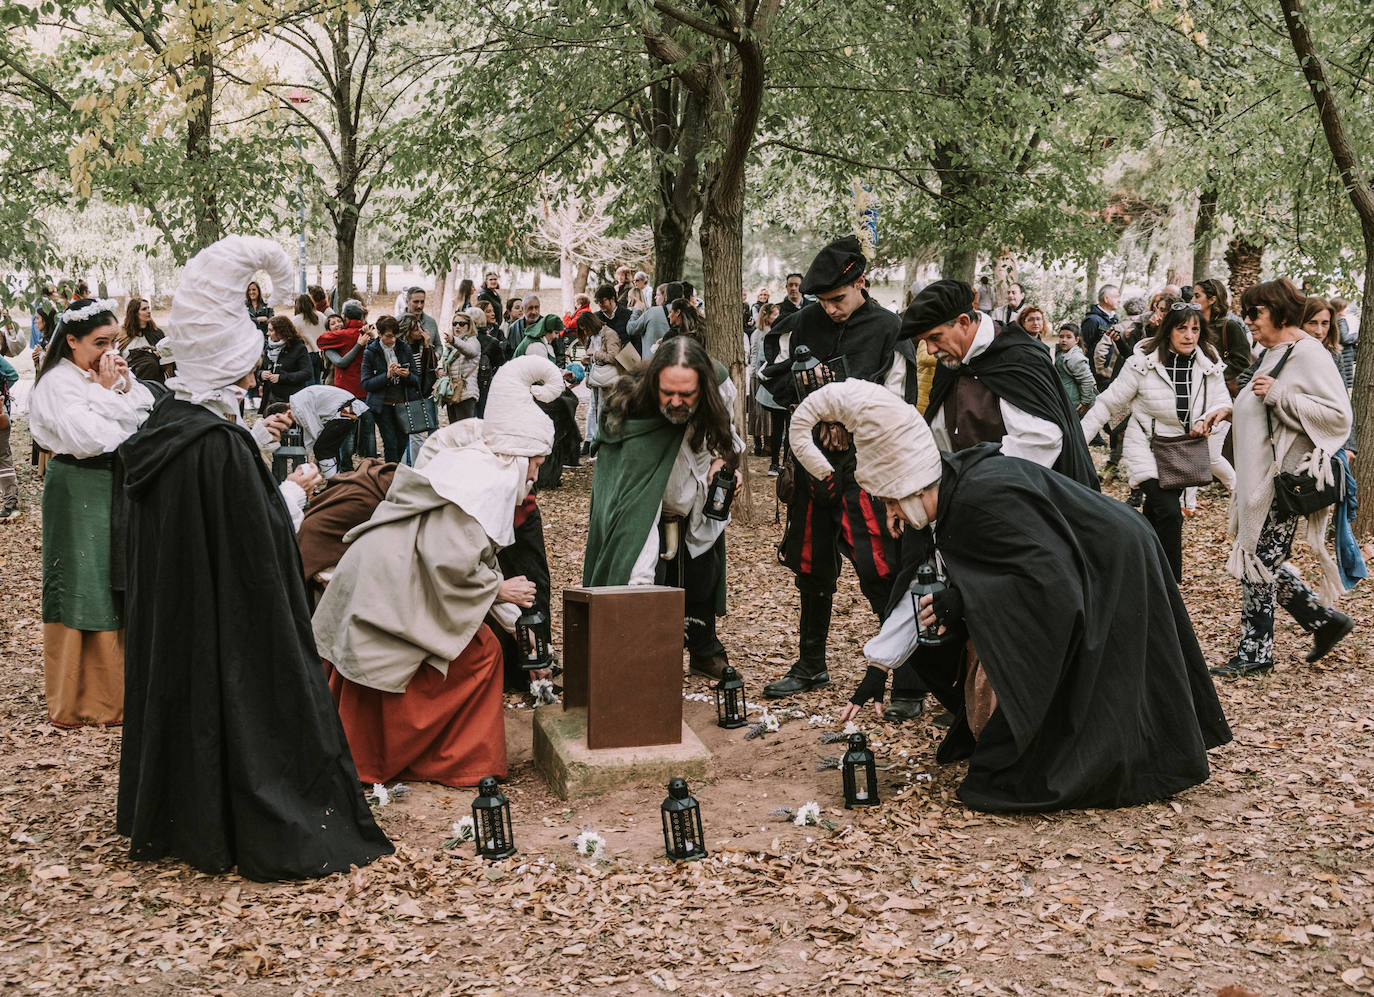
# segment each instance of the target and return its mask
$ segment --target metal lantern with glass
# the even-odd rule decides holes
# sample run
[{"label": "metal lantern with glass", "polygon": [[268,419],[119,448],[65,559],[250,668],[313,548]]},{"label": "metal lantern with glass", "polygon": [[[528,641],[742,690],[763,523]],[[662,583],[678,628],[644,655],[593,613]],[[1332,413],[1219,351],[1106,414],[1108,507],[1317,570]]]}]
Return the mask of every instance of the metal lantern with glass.
[{"label": "metal lantern with glass", "polygon": [[726,664],[722,671],[720,680],[715,687],[718,726],[727,729],[734,729],[744,726],[747,721],[747,706],[742,679],[736,669]]},{"label": "metal lantern with glass", "polygon": [[824,385],[835,380],[833,372],[817,358],[813,354],[809,347],[799,344],[792,352],[792,364],[790,370],[797,402],[801,402],[810,394]]},{"label": "metal lantern with glass", "polygon": [[501,859],[516,854],[508,800],[501,792],[496,778],[488,776],[479,781],[478,794],[472,805],[476,850],[479,857],[490,859]]},{"label": "metal lantern with glass", "polygon": [[868,748],[865,735],[857,732],[849,736],[849,746],[843,757],[841,766],[846,810],[859,806],[876,806],[880,802],[878,794],[875,757],[872,750]]},{"label": "metal lantern with glass", "polygon": [[673,778],[668,785],[668,795],[661,807],[665,848],[668,857],[676,861],[693,860],[706,857],[707,851],[704,845],[702,825],[698,801],[690,795],[686,781],[681,778]]},{"label": "metal lantern with glass", "polygon": [[308,456],[304,446],[303,431],[301,427],[293,425],[282,431],[280,446],[272,453],[272,472],[276,481],[280,484],[298,467],[307,462]]},{"label": "metal lantern with glass", "polygon": [[734,471],[727,465],[719,470],[712,478],[708,489],[703,514],[705,518],[723,522],[729,518],[731,504],[735,493],[736,479]]},{"label": "metal lantern with glass", "polygon": [[548,669],[551,664],[551,657],[545,635],[548,617],[535,606],[523,609],[516,621],[516,640],[522,656],[522,663],[525,670],[530,671]]},{"label": "metal lantern with glass", "polygon": [[[933,596],[947,589],[947,584],[940,580],[936,566],[933,561],[928,561],[919,566],[915,578],[908,589],[912,604],[914,617],[918,622],[921,614],[921,601],[926,594]],[[954,632],[947,626],[942,634],[940,621],[938,619],[932,625],[918,628],[917,642],[921,646],[936,647],[948,645],[956,639]]]}]

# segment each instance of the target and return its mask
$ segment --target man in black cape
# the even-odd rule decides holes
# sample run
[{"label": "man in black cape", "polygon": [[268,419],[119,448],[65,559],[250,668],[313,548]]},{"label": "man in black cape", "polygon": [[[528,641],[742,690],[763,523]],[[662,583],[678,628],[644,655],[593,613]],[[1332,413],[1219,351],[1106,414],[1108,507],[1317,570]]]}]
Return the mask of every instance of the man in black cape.
[{"label": "man in black cape", "polygon": [[262,337],[233,302],[238,289],[264,269],[277,289],[289,290],[295,271],[280,248],[264,239],[230,237],[205,249],[188,263],[173,303],[171,335],[179,373],[142,428],[120,447],[128,506],[125,709],[117,821],[135,859],[181,858],[206,874],[236,869],[249,880],[274,880],[321,876],[359,866],[394,850],[369,811],[317,653],[292,518],[251,434],[237,423],[239,389],[250,381]]},{"label": "man in black cape", "polygon": [[[826,386],[802,403],[791,422],[794,439],[807,439],[817,422],[841,422],[857,441],[857,481],[884,502],[889,517],[911,529],[931,528],[950,586],[934,595],[901,601],[864,652],[872,664],[840,720],[851,720],[869,700],[881,701],[888,669],[910,657],[930,690],[957,718],[936,755],[942,764],[968,758],[968,773],[957,794],[971,808],[990,811],[1042,811],[1068,808],[1125,806],[1162,798],[1208,779],[1207,750],[1230,741],[1230,734],[1180,593],[1152,528],[1129,507],[1035,463],[1002,454],[994,443],[943,455],[915,411],[875,386],[847,383]],[[812,474],[824,474],[828,463],[818,447],[803,445],[795,456]],[[918,627],[943,628],[943,646],[918,644]]]},{"label": "man in black cape", "polygon": [[1092,459],[1080,432],[1078,417],[1064,394],[1047,347],[1014,324],[996,334],[991,318],[975,308],[973,288],[962,281],[942,280],[930,284],[917,295],[902,317],[900,339],[922,339],[938,362],[925,417],[941,450],[955,453],[984,442],[1000,443],[1004,453],[1050,467],[1092,489],[1100,488]]},{"label": "man in black cape", "polygon": [[[780,560],[793,572],[800,595],[799,658],[785,676],[764,688],[764,695],[775,699],[829,684],[826,651],[833,599],[841,566],[841,553],[852,562],[862,591],[880,621],[890,600],[897,556],[896,541],[883,527],[881,509],[853,480],[853,447],[842,427],[816,428],[815,439],[829,453],[833,471],[818,479],[798,467],[788,505],[787,524],[779,550]],[[765,356],[775,358],[761,373],[776,403],[790,408],[800,401],[791,372],[792,356],[779,354],[778,341],[788,333],[791,353],[804,346],[821,365],[821,377],[881,383],[892,365],[900,322],[897,316],[874,301],[866,292],[866,260],[857,237],[847,236],[830,243],[816,256],[801,284],[802,291],[818,298],[776,323],[765,340]],[[909,719],[921,713],[923,692],[903,671],[889,719]]]}]

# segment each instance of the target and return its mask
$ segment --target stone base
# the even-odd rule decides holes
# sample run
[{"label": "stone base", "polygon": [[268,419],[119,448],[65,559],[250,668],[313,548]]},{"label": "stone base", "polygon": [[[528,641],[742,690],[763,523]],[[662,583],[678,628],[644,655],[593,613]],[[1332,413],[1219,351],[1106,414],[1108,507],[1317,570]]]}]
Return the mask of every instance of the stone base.
[{"label": "stone base", "polygon": [[536,766],[554,791],[564,800],[595,796],[633,784],[657,784],[665,787],[671,778],[680,776],[691,781],[709,777],[712,765],[712,755],[686,723],[682,723],[682,742],[678,744],[623,748],[591,749],[587,747],[587,714],[585,708],[564,709],[557,704],[535,709],[533,728],[533,753]]}]

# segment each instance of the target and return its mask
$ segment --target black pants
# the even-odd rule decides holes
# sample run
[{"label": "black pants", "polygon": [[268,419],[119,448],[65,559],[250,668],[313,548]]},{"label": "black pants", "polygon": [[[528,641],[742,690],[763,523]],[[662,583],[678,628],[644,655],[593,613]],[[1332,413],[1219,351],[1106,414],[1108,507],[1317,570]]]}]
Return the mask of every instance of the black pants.
[{"label": "black pants", "polygon": [[711,657],[725,652],[717,636],[716,623],[717,596],[724,564],[725,537],[723,532],[713,546],[695,558],[689,553],[685,541],[681,543],[678,556],[670,561],[658,560],[655,583],[683,588],[685,617],[684,644],[690,654],[696,657]]},{"label": "black pants", "polygon": [[400,462],[408,441],[408,437],[401,423],[395,405],[384,405],[375,413],[377,426],[382,436],[385,462]]},{"label": "black pants", "polygon": [[779,464],[783,438],[787,428],[788,416],[785,410],[767,409],[771,417],[770,431],[767,444],[768,450],[767,454],[771,464],[775,465]]},{"label": "black pants", "polygon": [[1144,495],[1143,513],[1157,534],[1176,582],[1182,583],[1182,539],[1183,517],[1181,506],[1182,490],[1162,488],[1156,478],[1143,481],[1139,486]]}]

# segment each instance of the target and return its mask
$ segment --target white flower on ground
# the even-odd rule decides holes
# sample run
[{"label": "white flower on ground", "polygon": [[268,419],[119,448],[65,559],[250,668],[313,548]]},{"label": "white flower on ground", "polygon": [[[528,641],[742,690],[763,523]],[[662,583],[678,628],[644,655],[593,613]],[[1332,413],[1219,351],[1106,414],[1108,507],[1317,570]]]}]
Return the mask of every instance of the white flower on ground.
[{"label": "white flower on ground", "polygon": [[452,826],[453,837],[459,841],[472,841],[475,837],[475,827],[473,818],[470,816],[465,816],[454,822]]},{"label": "white flower on ground", "polygon": [[818,825],[820,818],[820,808],[817,802],[807,802],[797,810],[794,822],[795,826]]},{"label": "white flower on ground", "polygon": [[780,728],[780,722],[777,716],[769,712],[765,711],[760,718],[764,729],[769,732],[777,732]]},{"label": "white flower on ground", "polygon": [[605,842],[603,837],[594,831],[584,830],[573,841],[574,847],[578,853],[598,861],[605,857]]},{"label": "white flower on ground", "polygon": [[552,681],[548,679],[536,679],[530,682],[530,692],[538,705],[550,705],[558,702]]},{"label": "white flower on ground", "polygon": [[390,795],[384,784],[373,784],[373,797],[374,801],[377,806],[385,806],[389,804],[390,800]]},{"label": "white flower on ground", "polygon": [[847,722],[842,732],[846,736],[861,732],[860,729],[855,722],[851,720],[852,721]]}]

